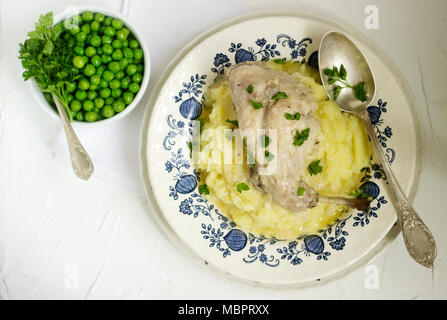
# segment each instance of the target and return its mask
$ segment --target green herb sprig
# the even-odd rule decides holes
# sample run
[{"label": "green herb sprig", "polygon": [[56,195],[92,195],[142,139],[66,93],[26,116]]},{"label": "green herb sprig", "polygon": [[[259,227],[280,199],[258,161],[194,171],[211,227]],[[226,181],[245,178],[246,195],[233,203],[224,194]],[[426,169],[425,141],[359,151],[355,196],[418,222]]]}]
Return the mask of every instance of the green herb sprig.
[{"label": "green herb sprig", "polygon": [[347,88],[351,88],[354,92],[354,96],[359,100],[363,102],[367,100],[365,88],[365,83],[366,82],[362,81],[353,86],[346,80],[347,76],[347,71],[342,63],[339,70],[335,65],[332,69],[328,68],[324,69],[323,72],[328,78],[328,83],[333,84],[337,82],[342,85],[334,85],[333,90],[334,101],[336,100],[343,89]]},{"label": "green herb sprig", "polygon": [[28,39],[23,43],[19,44],[19,58],[25,70],[22,75],[25,81],[30,79],[34,79],[43,93],[48,93],[56,96],[59,101],[65,108],[71,121],[71,113],[68,106],[68,85],[72,83],[79,77],[72,65],[74,54],[72,49],[68,47],[67,43],[60,37],[64,29],[61,22],[53,26],[53,15],[51,12],[40,16],[39,20],[35,25],[35,30],[28,33]]},{"label": "green herb sprig", "polygon": [[242,183],[235,184],[236,188],[237,188],[237,192],[242,193],[244,191],[249,191],[250,189],[250,188],[246,183],[242,182]]},{"label": "green herb sprig", "polygon": [[316,160],[312,162],[308,165],[308,171],[311,176],[314,175],[316,175],[322,172],[323,168],[323,167],[318,164],[320,164],[320,160]]},{"label": "green herb sprig", "polygon": [[296,133],[293,144],[295,146],[300,146],[308,139],[310,131],[310,128],[307,128],[300,132],[298,131],[300,130],[296,130]]}]

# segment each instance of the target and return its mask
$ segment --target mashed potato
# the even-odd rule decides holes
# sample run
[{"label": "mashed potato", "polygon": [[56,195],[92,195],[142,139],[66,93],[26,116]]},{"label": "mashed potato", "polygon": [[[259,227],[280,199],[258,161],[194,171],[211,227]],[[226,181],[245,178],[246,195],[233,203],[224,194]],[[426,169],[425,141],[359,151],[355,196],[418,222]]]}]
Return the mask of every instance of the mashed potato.
[{"label": "mashed potato", "polygon": [[[205,95],[204,111],[201,118],[203,122],[201,141],[200,161],[197,166],[201,173],[201,182],[207,184],[210,194],[205,197],[242,229],[257,235],[292,240],[302,235],[315,233],[335,221],[347,208],[332,204],[320,203],[314,208],[298,213],[294,213],[274,203],[269,195],[264,195],[251,185],[247,167],[240,164],[247,155],[233,154],[233,164],[223,164],[223,148],[234,146],[234,141],[225,134],[224,129],[233,129],[234,125],[226,121],[237,119],[232,106],[232,100],[227,80],[220,80],[206,90]],[[326,92],[320,81],[318,71],[305,64],[289,62],[280,65],[270,61],[265,64],[272,69],[287,72],[313,89],[313,96],[318,100],[318,109],[314,115],[321,125],[319,136],[320,146],[318,153],[305,161],[310,162],[316,159],[321,159],[322,173],[311,177],[307,171],[300,177],[321,195],[347,196],[350,192],[359,188],[362,175],[361,169],[369,165],[369,160],[372,154],[371,146],[363,123],[355,116],[342,112],[335,102],[328,100]],[[243,182],[250,186],[250,190],[238,193],[236,185]],[[213,128],[217,134],[209,134]]]}]

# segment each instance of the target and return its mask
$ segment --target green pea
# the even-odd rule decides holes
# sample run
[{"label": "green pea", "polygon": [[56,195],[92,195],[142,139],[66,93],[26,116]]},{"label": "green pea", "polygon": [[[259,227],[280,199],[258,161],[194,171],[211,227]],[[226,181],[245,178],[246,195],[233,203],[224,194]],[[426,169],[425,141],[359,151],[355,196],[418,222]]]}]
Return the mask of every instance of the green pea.
[{"label": "green pea", "polygon": [[137,67],[137,72],[142,74],[144,70],[144,65],[142,64],[138,64]]},{"label": "green pea", "polygon": [[77,46],[72,50],[79,56],[83,56],[84,54],[84,48],[81,46]]},{"label": "green pea", "polygon": [[75,47],[76,43],[76,40],[73,38],[72,38],[68,40],[67,45],[70,49],[71,48]]},{"label": "green pea", "polygon": [[122,93],[121,89],[117,88],[118,89],[113,89],[112,92],[112,97],[117,98],[119,98],[120,97]]},{"label": "green pea", "polygon": [[88,111],[90,112],[86,112],[85,116],[85,120],[88,122],[93,122],[97,120],[98,115],[97,113],[93,111]]},{"label": "green pea", "polygon": [[101,44],[101,38],[97,35],[93,36],[92,36],[90,40],[90,44],[95,47],[99,47]]},{"label": "green pea", "polygon": [[76,84],[75,82],[71,82],[67,84],[67,91],[70,93],[74,92],[76,89]]},{"label": "green pea", "polygon": [[79,90],[79,88],[75,93],[75,95],[76,99],[80,101],[84,101],[87,97],[87,92],[83,90]]},{"label": "green pea", "polygon": [[120,88],[120,84],[121,85],[119,80],[115,79],[113,80],[109,83],[110,90],[111,88],[113,93],[114,88],[115,89],[116,89]]},{"label": "green pea", "polygon": [[121,49],[116,49],[112,54],[112,59],[115,60],[121,60],[123,57],[123,53]]},{"label": "green pea", "polygon": [[140,88],[139,84],[138,84],[134,82],[130,84],[129,87],[129,91],[133,92],[131,93],[136,93],[138,92]]},{"label": "green pea", "polygon": [[74,36],[75,35],[81,31],[79,27],[77,26],[73,27],[69,29],[70,34]]},{"label": "green pea", "polygon": [[119,61],[120,67],[121,71],[122,70],[126,69],[129,64],[130,60],[130,59],[123,57],[125,58],[123,58]]},{"label": "green pea", "polygon": [[106,27],[104,31],[104,35],[106,35],[110,37],[114,37],[116,33],[116,31],[113,27],[107,26],[109,27]]},{"label": "green pea", "polygon": [[111,26],[112,24],[113,18],[109,17],[106,17],[104,21],[104,25],[107,26]]},{"label": "green pea", "polygon": [[106,105],[102,110],[102,114],[105,118],[109,118],[113,116],[115,113],[115,112],[112,106],[110,105]]},{"label": "green pea", "polygon": [[104,15],[100,13],[96,13],[94,18],[95,20],[96,21],[100,23],[104,22],[105,18],[105,16]]},{"label": "green pea", "polygon": [[105,104],[108,105],[113,105],[114,101],[115,103],[115,98],[111,97],[109,97],[105,99]]},{"label": "green pea", "polygon": [[97,73],[94,75],[90,77],[90,83],[93,85],[98,86],[100,83],[100,79],[101,81],[100,75],[96,74],[98,73],[98,71],[97,69]]},{"label": "green pea", "polygon": [[135,74],[137,70],[137,68],[135,64],[129,64],[126,69],[126,71],[127,75],[131,76]]},{"label": "green pea", "polygon": [[87,97],[89,100],[94,100],[97,96],[97,92],[95,91],[89,91]]},{"label": "green pea", "polygon": [[125,105],[124,101],[120,100],[118,100],[114,102],[113,107],[114,111],[118,113],[123,111],[125,109]]},{"label": "green pea", "polygon": [[73,101],[74,97],[72,94],[68,94],[67,96],[67,100],[68,104],[72,103],[70,102]]},{"label": "green pea", "polygon": [[104,44],[102,47],[103,53],[106,55],[111,55],[113,52],[113,47],[109,44]]},{"label": "green pea", "polygon": [[85,32],[81,31],[77,33],[75,37],[76,37],[76,41],[81,43],[85,42],[86,38],[87,38],[87,34]]},{"label": "green pea", "polygon": [[132,80],[133,82],[137,83],[141,83],[143,78],[143,76],[139,73],[137,73],[133,75]]},{"label": "green pea", "polygon": [[101,57],[101,59],[103,63],[104,64],[108,64],[111,60],[112,62],[112,57],[110,55],[106,55],[104,53]]},{"label": "green pea", "polygon": [[129,47],[133,49],[139,48],[139,42],[137,40],[133,39],[129,41]]},{"label": "green pea", "polygon": [[73,100],[70,105],[71,110],[76,112],[79,111],[82,107],[82,105],[80,101],[78,100]]},{"label": "green pea", "polygon": [[90,61],[89,60],[87,56],[82,56],[82,60],[83,59],[85,64],[86,64]]},{"label": "green pea", "polygon": [[103,79],[101,79],[99,86],[101,88],[108,88],[108,82]]},{"label": "green pea", "polygon": [[126,77],[122,79],[121,82],[121,89],[128,89],[129,85],[130,85],[131,81],[129,77]]},{"label": "green pea", "polygon": [[123,41],[123,40],[127,40],[127,38],[130,33],[130,31],[126,28],[124,28],[122,29],[118,31],[117,30],[116,37],[117,39]]},{"label": "green pea", "polygon": [[95,85],[91,84],[89,89],[93,91],[96,91],[98,89],[98,85]]},{"label": "green pea", "polygon": [[96,76],[97,74],[100,78],[105,70],[105,67],[102,65],[97,68],[96,69]]},{"label": "green pea", "polygon": [[95,55],[97,50],[95,50],[97,49],[91,46],[88,46],[85,50],[85,54],[87,57],[91,57]]},{"label": "green pea", "polygon": [[85,111],[89,111],[92,110],[93,106],[94,108],[94,103],[90,100],[85,100],[83,103],[83,108]]},{"label": "green pea", "polygon": [[95,21],[91,22],[90,26],[92,31],[99,31],[100,29],[100,23],[98,21]]},{"label": "green pea", "polygon": [[112,44],[113,41],[111,37],[104,35],[103,35],[101,39],[102,43],[105,44]]},{"label": "green pea", "polygon": [[72,38],[72,36],[69,32],[65,32],[62,37],[65,41],[67,41]]},{"label": "green pea", "polygon": [[82,17],[83,21],[84,21],[88,22],[93,20],[94,19],[94,15],[93,12],[89,11],[86,11],[82,13]]},{"label": "green pea", "polygon": [[101,97],[105,99],[110,97],[111,95],[111,90],[108,88],[104,88],[102,89],[101,89],[99,93]]},{"label": "green pea", "polygon": [[84,117],[82,112],[80,111],[76,113],[75,119],[78,121],[84,121]]},{"label": "green pea", "polygon": [[94,75],[96,71],[95,67],[91,64],[89,64],[84,67],[84,73],[85,75],[90,77],[90,76]]},{"label": "green pea", "polygon": [[99,110],[100,109],[104,106],[105,102],[103,98],[98,98],[94,99],[95,108],[96,106]]},{"label": "green pea", "polygon": [[116,29],[117,30],[122,29],[123,27],[123,23],[122,21],[118,19],[114,19],[112,22],[112,27]]},{"label": "green pea", "polygon": [[85,63],[85,59],[84,61],[83,57],[79,56],[75,56],[73,59],[73,64],[76,68],[80,69],[84,67]]},{"label": "green pea", "polygon": [[123,100],[126,105],[127,105],[131,104],[134,98],[134,94],[131,92],[128,91],[123,94]]},{"label": "green pea", "polygon": [[98,67],[102,64],[102,60],[101,60],[100,56],[96,55],[92,57],[90,61],[91,63],[94,67]]},{"label": "green pea", "polygon": [[90,86],[90,85],[89,81],[85,78],[83,78],[79,80],[78,86],[80,90],[88,90]]},{"label": "green pea", "polygon": [[132,49],[128,48],[125,48],[123,51],[124,57],[129,59],[133,58],[134,54]]},{"label": "green pea", "polygon": [[95,105],[91,111],[96,112],[94,113],[99,113],[100,112],[99,107],[98,109]]},{"label": "green pea", "polygon": [[98,47],[97,50],[98,55],[102,55],[103,53],[103,51],[101,47]]},{"label": "green pea", "polygon": [[122,42],[120,40],[117,39],[113,40],[112,45],[112,46],[114,49],[118,49],[122,48]]},{"label": "green pea", "polygon": [[105,71],[104,71],[103,75],[103,79],[108,82],[112,81],[114,78],[114,73],[110,72],[112,71],[107,70]]},{"label": "green pea", "polygon": [[114,61],[114,62],[109,63],[108,68],[111,72],[115,73],[119,71],[120,71],[120,66],[119,62]]},{"label": "green pea", "polygon": [[123,40],[121,40],[122,42],[123,48],[127,48],[129,43],[127,39]]},{"label": "green pea", "polygon": [[85,24],[81,27],[81,31],[85,32],[87,35],[91,32],[91,28],[89,24]]},{"label": "green pea", "polygon": [[115,78],[119,80],[123,79],[125,76],[125,72],[121,70],[115,73]]},{"label": "green pea", "polygon": [[137,61],[141,60],[143,57],[143,51],[140,49],[134,49],[134,59]]}]

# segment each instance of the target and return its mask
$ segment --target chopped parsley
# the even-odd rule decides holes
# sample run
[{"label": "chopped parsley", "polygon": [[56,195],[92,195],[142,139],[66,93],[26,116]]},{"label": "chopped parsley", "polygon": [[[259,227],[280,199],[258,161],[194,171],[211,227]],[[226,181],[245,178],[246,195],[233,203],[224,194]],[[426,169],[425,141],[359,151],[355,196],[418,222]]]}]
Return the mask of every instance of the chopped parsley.
[{"label": "chopped parsley", "polygon": [[298,188],[297,191],[297,196],[303,196],[306,190],[305,188]]},{"label": "chopped parsley", "polygon": [[263,134],[261,137],[261,146],[265,148],[266,147],[270,144],[271,140],[267,135]]},{"label": "chopped parsley", "polygon": [[296,130],[295,141],[294,139],[293,145],[297,146],[301,146],[304,142],[305,141],[308,139],[310,131],[310,128],[305,128],[300,134],[299,130]]},{"label": "chopped parsley", "polygon": [[300,114],[301,113],[297,112],[296,113],[292,115],[291,113],[285,113],[284,115],[287,120],[300,120]]},{"label": "chopped parsley", "polygon": [[249,94],[251,94],[253,91],[253,85],[250,84],[247,88],[248,89],[246,89]]},{"label": "chopped parsley", "polygon": [[308,171],[311,176],[314,175],[316,175],[322,172],[323,168],[323,167],[319,165],[320,161],[321,160],[316,160],[312,162],[308,165]]},{"label": "chopped parsley", "polygon": [[287,94],[284,92],[278,92],[274,95],[273,95],[271,99],[273,100],[277,100],[286,99],[288,98]]},{"label": "chopped parsley", "polygon": [[346,80],[347,75],[347,71],[342,63],[339,70],[335,65],[332,69],[328,68],[324,69],[323,73],[328,77],[328,83],[333,84],[337,82],[341,83],[344,86],[335,85],[333,89],[333,98],[335,102],[341,92],[343,88],[351,88],[354,92],[354,96],[359,100],[363,102],[367,100],[365,88],[365,83],[366,82],[362,81],[353,86]]},{"label": "chopped parsley", "polygon": [[247,184],[242,182],[242,183],[235,184],[235,185],[237,188],[237,192],[242,193],[244,191],[249,191],[250,189],[250,188]]},{"label": "chopped parsley", "polygon": [[274,159],[274,155],[268,151],[265,151],[264,156],[265,154],[265,159],[269,162],[273,160]]},{"label": "chopped parsley", "polygon": [[349,193],[349,197],[350,196],[361,199],[367,199],[371,197],[371,195],[367,193],[365,193],[362,189],[358,189]]},{"label": "chopped parsley", "polygon": [[252,100],[249,101],[251,105],[252,105],[255,110],[257,110],[263,108],[263,107],[262,103],[256,102]]},{"label": "chopped parsley", "polygon": [[238,120],[233,120],[227,119],[226,122],[229,123],[233,124],[234,126],[238,127]]},{"label": "chopped parsley", "polygon": [[198,189],[198,190],[200,194],[204,194],[209,195],[210,193],[209,189],[207,185],[208,184],[203,184],[199,186]]},{"label": "chopped parsley", "polygon": [[274,59],[273,61],[278,64],[285,64],[286,61],[282,59],[276,58],[278,59]]}]

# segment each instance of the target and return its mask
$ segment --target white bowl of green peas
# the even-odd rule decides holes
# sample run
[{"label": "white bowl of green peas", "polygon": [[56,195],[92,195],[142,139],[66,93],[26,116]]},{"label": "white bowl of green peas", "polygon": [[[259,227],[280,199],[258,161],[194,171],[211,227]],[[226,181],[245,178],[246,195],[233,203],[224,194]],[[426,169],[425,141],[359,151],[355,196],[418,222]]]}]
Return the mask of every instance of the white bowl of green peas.
[{"label": "white bowl of green peas", "polygon": [[[102,8],[92,7],[76,7],[77,14],[73,14],[72,10],[54,16],[54,25],[61,23],[63,27],[60,36],[67,44],[73,74],[76,74],[75,80],[71,81],[65,86],[66,108],[74,126],[88,126],[108,123],[123,118],[132,111],[141,99],[147,87],[150,76],[150,60],[149,53],[144,40],[125,18],[119,14]],[[31,83],[33,94],[51,117],[58,119],[59,117],[51,94],[42,92],[34,79]]]}]

